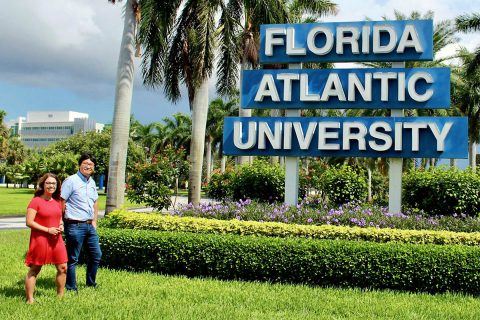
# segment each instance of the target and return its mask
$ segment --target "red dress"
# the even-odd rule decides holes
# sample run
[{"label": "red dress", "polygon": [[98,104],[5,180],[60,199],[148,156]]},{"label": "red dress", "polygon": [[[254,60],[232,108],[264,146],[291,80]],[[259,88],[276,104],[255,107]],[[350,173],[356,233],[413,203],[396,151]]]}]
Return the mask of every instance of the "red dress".
[{"label": "red dress", "polygon": [[[29,248],[25,261],[26,266],[34,265],[57,264],[62,264],[68,261],[66,249],[61,234],[53,235],[35,229],[31,229],[31,234]],[[43,226],[48,227],[59,227],[62,211],[61,203],[55,199],[47,200],[40,197],[34,197],[29,204],[28,207],[37,211],[34,221]]]}]

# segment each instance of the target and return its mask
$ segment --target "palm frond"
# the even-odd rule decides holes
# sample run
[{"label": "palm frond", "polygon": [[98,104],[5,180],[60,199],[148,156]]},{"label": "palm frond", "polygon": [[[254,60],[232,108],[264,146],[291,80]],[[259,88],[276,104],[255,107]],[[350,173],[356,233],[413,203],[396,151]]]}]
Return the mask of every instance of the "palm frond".
[{"label": "palm frond", "polygon": [[466,14],[458,16],[455,20],[456,25],[458,30],[464,32],[476,31],[480,31],[480,13],[474,13],[470,14]]}]

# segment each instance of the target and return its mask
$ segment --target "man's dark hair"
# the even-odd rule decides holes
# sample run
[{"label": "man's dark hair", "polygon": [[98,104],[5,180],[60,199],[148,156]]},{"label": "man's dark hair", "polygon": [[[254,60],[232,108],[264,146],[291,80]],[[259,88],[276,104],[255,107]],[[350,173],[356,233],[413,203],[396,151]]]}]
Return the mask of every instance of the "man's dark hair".
[{"label": "man's dark hair", "polygon": [[78,165],[80,166],[81,165],[83,161],[87,160],[91,160],[96,166],[97,162],[95,156],[89,153],[85,153],[83,154],[82,154],[78,161]]}]

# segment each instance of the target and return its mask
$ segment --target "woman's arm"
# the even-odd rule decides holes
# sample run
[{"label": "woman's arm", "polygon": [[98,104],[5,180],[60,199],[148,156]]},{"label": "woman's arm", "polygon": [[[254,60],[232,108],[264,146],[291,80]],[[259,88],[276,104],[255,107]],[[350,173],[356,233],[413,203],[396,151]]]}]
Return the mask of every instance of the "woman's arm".
[{"label": "woman's arm", "polygon": [[54,235],[58,234],[60,232],[58,228],[51,227],[51,228],[44,226],[43,226],[36,222],[34,220],[36,216],[37,211],[36,210],[32,208],[28,208],[27,211],[26,220],[26,224],[29,228],[45,232]]}]

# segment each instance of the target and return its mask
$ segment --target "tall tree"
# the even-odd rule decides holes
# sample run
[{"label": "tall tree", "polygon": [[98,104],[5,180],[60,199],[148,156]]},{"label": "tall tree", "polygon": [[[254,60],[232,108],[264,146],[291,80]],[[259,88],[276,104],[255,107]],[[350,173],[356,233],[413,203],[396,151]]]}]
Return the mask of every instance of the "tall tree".
[{"label": "tall tree", "polygon": [[[215,17],[224,6],[223,0],[201,0],[171,1],[167,4],[161,4],[157,1],[151,0],[143,0],[142,5],[143,16],[140,32],[140,38],[145,50],[143,62],[143,72],[145,84],[155,87],[163,84],[166,95],[171,101],[176,101],[181,97],[180,85],[184,84],[187,89],[192,117],[192,139],[190,145],[189,191],[188,196],[188,201],[194,204],[198,204],[200,200],[202,166],[203,162],[205,129],[208,109],[208,82],[213,69],[214,55],[216,48],[216,29]],[[179,14],[175,13],[180,10]]]},{"label": "tall tree", "polygon": [[[457,43],[458,39],[455,35],[456,31],[452,21],[446,20],[435,23],[433,31],[433,53],[434,57],[433,61],[407,61],[404,66],[408,68],[421,67],[440,67],[445,66],[445,62],[457,56],[452,56],[440,57],[438,54],[442,49],[451,44]],[[394,12],[394,20],[405,20],[434,19],[434,11],[428,11],[423,14],[417,11],[413,11],[408,15],[396,10]],[[444,109],[408,109],[404,111],[406,116],[445,116],[448,112]],[[359,109],[347,110],[347,114],[351,116],[390,116],[390,109],[369,109],[363,110]],[[378,68],[387,68],[391,67],[391,62],[363,62],[362,64],[366,66]],[[412,168],[415,160],[405,158],[404,161],[404,169]],[[377,162],[377,166],[381,166],[384,170],[388,165],[384,157]],[[391,20],[391,18],[384,16],[383,20]],[[426,160],[421,162],[422,165],[427,164]],[[435,159],[430,159],[431,164],[435,162]]]},{"label": "tall tree", "polygon": [[163,118],[163,122],[165,123],[165,127],[166,143],[172,145],[177,149],[182,147],[186,150],[189,149],[192,137],[191,135],[192,127],[192,120],[189,115],[181,113],[176,113],[171,116]]},{"label": "tall tree", "polygon": [[[109,170],[106,205],[105,211],[107,214],[116,208],[121,207],[124,201],[125,175],[130,123],[131,103],[133,91],[134,69],[135,39],[135,30],[140,13],[139,2],[136,0],[126,0],[124,15],[124,26],[117,69],[117,77],[113,119],[112,126],[112,139],[110,149]],[[115,4],[116,0],[107,0]]]},{"label": "tall tree", "polygon": [[237,97],[226,102],[220,98],[215,99],[210,102],[207,121],[206,134],[206,142],[207,152],[206,150],[207,183],[210,179],[213,160],[213,155],[217,146],[219,146],[218,150],[217,150],[221,161],[222,173],[225,169],[225,158],[222,154],[223,144],[223,132],[224,118],[227,116],[233,116],[238,114],[239,102],[239,98]]},{"label": "tall tree", "polygon": [[[260,25],[265,24],[296,22],[304,15],[309,15],[311,20],[315,20],[324,15],[336,13],[337,9],[336,4],[328,0],[295,0],[291,1],[261,0],[252,1],[230,0],[221,17],[220,44],[221,58],[217,61],[218,76],[217,91],[222,95],[231,97],[238,88],[239,74],[241,78],[241,70],[258,68],[258,53]],[[239,108],[239,116],[249,118],[252,114],[252,110]],[[249,162],[249,156],[240,156],[238,162],[243,163]]]},{"label": "tall tree", "polygon": [[[456,26],[459,31],[464,32],[476,32],[480,31],[480,13],[473,13],[471,14],[467,14],[459,16],[455,19]],[[475,50],[474,56],[469,63],[467,67],[467,72],[469,75],[474,73],[476,70],[480,69],[480,45]]]},{"label": "tall tree", "polygon": [[464,48],[460,50],[459,56],[462,62],[460,67],[452,69],[452,103],[454,108],[462,115],[468,117],[469,160],[469,164],[475,172],[476,168],[476,144],[480,142],[480,69],[476,69],[470,70],[471,63],[475,60],[476,56]]}]

